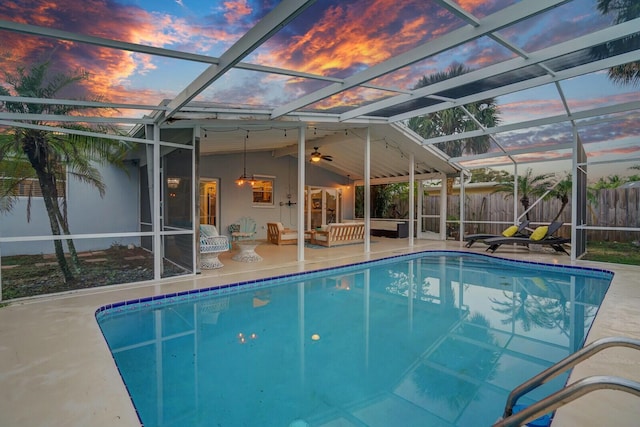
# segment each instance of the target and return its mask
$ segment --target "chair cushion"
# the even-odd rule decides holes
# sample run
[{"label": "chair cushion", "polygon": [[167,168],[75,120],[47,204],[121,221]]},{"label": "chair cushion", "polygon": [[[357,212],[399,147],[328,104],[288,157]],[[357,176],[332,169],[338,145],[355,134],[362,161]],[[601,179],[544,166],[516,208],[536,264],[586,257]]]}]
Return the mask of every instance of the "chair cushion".
[{"label": "chair cushion", "polygon": [[280,237],[281,237],[282,240],[290,240],[297,239],[297,232],[293,231],[289,231],[289,232],[282,233]]},{"label": "chair cushion", "polygon": [[276,225],[277,225],[277,229],[280,231],[284,230],[284,227],[282,223],[281,222],[277,222]]},{"label": "chair cushion", "polygon": [[538,241],[543,239],[546,235],[548,231],[548,226],[539,226],[541,227],[537,227],[531,235],[530,240]]},{"label": "chair cushion", "polygon": [[215,237],[219,235],[218,231],[214,225],[206,224],[200,224],[200,233],[202,236],[209,237]]},{"label": "chair cushion", "polygon": [[316,233],[315,238],[315,240],[320,241],[328,241],[328,236],[325,234]]},{"label": "chair cushion", "polygon": [[518,231],[519,227],[514,225],[515,226],[511,226],[504,230],[502,233],[503,236],[508,237],[514,236],[517,231]]}]

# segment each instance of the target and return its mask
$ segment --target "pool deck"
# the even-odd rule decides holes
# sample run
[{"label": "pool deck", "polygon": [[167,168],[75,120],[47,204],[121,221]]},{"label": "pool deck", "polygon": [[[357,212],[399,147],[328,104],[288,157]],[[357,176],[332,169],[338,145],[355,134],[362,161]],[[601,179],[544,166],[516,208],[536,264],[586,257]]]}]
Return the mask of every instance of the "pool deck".
[{"label": "pool deck", "polygon": [[[212,287],[222,284],[347,264],[422,250],[467,250],[458,242],[416,240],[413,248],[407,248],[407,239],[374,238],[370,254],[363,254],[361,245],[322,249],[305,249],[305,263],[295,262],[296,245],[278,246],[262,243],[256,250],[265,260],[258,263],[242,263],[231,261],[232,252],[219,256],[225,267],[192,277],[159,282],[115,286],[18,301],[0,309],[0,426],[55,426],[130,427],[139,426],[139,421],[94,316],[96,308],[115,302],[194,289]],[[588,343],[605,336],[622,336],[640,339],[640,267],[579,261],[575,265],[599,268],[616,272],[613,281],[587,338]],[[552,427],[615,425],[619,427],[637,426],[640,418],[640,398],[619,391],[601,390],[585,396],[559,410]],[[570,381],[593,375],[616,375],[640,382],[640,351],[618,348],[606,350],[579,365],[572,374]],[[571,264],[569,257],[545,252],[529,252],[525,249],[502,247],[494,256],[558,264]],[[476,244],[469,252],[485,253],[483,244]]]}]

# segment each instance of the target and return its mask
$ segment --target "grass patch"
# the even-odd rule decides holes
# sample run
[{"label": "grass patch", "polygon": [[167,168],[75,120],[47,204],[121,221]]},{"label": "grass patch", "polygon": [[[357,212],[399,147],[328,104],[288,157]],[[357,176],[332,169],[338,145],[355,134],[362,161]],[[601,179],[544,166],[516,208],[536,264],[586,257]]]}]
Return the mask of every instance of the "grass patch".
[{"label": "grass patch", "polygon": [[640,265],[640,246],[632,243],[612,242],[589,242],[587,246],[587,253],[581,258],[584,260],[623,264]]}]

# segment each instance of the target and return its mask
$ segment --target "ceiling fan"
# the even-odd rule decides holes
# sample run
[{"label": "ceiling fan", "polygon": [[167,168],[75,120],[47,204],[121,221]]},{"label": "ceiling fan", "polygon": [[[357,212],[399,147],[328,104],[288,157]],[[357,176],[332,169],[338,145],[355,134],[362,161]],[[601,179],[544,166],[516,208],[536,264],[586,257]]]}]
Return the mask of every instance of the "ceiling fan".
[{"label": "ceiling fan", "polygon": [[314,147],[314,151],[311,153],[310,157],[310,161],[316,163],[314,162],[319,162],[320,160],[333,161],[332,156],[328,155],[322,155],[318,150],[319,147]]}]

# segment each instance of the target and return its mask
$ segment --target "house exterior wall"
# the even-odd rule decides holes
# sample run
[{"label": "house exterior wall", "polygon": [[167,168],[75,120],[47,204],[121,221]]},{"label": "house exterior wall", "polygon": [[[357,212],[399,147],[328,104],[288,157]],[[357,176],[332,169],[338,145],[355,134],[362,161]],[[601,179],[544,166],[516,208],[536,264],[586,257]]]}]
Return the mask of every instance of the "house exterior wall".
[{"label": "house exterior wall", "polygon": [[[71,177],[67,182],[69,227],[73,234],[132,232],[138,231],[139,193],[138,167],[129,166],[126,171],[110,166],[99,168],[106,188],[105,196],[101,199],[97,190]],[[0,235],[4,237],[31,236],[51,236],[51,230],[42,197],[34,197],[31,201],[31,219],[27,222],[27,208],[28,198],[21,196],[11,212],[0,215]],[[16,243],[2,243],[1,255],[54,253],[53,242],[18,242]],[[125,244],[138,244],[139,239],[120,238],[116,239],[75,239],[74,243],[78,251],[83,251],[104,249],[114,243]]]},{"label": "house exterior wall", "polygon": [[[257,239],[266,239],[266,226],[267,222],[277,221],[290,228],[298,228],[297,219],[297,204],[289,206],[285,204],[289,200],[296,203],[305,201],[299,201],[297,195],[298,182],[297,159],[289,156],[279,158],[275,158],[268,152],[253,153],[249,152],[246,159],[247,175],[261,175],[274,177],[274,206],[266,207],[253,207],[251,189],[250,185],[237,186],[234,181],[243,173],[243,158],[242,154],[216,155],[208,155],[200,157],[200,176],[210,178],[218,178],[220,182],[219,190],[220,210],[220,232],[228,235],[228,226],[244,216],[253,218],[257,223]],[[306,168],[305,184],[313,186],[336,187],[344,186],[346,181],[344,177],[307,163]],[[353,218],[353,191],[343,191],[343,218]],[[286,196],[290,194],[291,200]]]},{"label": "house exterior wall", "polygon": [[[200,176],[220,179],[220,233],[228,235],[228,226],[244,216],[252,217],[257,223],[257,239],[266,239],[266,222],[281,221],[285,227],[297,228],[297,204],[289,206],[288,201],[298,203],[297,159],[290,156],[275,158],[269,152],[247,153],[247,175],[261,175],[274,177],[274,207],[253,207],[251,186],[238,187],[234,182],[243,171],[243,158],[241,154],[216,155],[203,156],[200,160]],[[94,188],[70,178],[67,185],[69,224],[72,234],[83,234],[133,232],[139,231],[140,191],[139,167],[131,164],[125,171],[109,166],[99,168],[106,187],[106,194],[102,199]],[[0,237],[48,236],[52,233],[42,198],[33,198],[31,202],[31,220],[27,221],[27,198],[20,198],[11,213],[0,215]],[[306,162],[305,184],[311,186],[343,188],[343,219],[354,219],[354,195],[353,186],[347,187],[347,180],[341,176]],[[25,254],[54,253],[53,242],[17,242],[13,243],[3,243],[0,252],[2,256]],[[140,246],[140,238],[107,238],[103,239],[73,239],[78,251],[100,250],[116,244]]]}]

